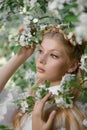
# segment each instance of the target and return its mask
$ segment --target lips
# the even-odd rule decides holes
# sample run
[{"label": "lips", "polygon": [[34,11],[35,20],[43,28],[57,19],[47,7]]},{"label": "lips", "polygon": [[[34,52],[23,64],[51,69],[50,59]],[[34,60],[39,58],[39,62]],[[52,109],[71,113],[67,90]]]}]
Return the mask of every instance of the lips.
[{"label": "lips", "polygon": [[37,67],[37,72],[44,73],[46,71],[40,67]]}]

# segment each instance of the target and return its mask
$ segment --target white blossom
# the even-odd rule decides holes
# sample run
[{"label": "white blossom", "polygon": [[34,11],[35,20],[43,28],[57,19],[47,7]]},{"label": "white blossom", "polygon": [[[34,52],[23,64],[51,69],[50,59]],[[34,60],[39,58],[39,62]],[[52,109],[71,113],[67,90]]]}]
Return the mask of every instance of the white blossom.
[{"label": "white blossom", "polygon": [[26,5],[23,9],[23,13],[26,13],[27,9],[26,10]]},{"label": "white blossom", "polygon": [[55,96],[54,100],[55,98],[55,103],[56,103],[58,107],[62,107],[71,108],[73,107],[73,103],[72,99],[69,99],[69,103],[70,101],[69,105],[65,100],[64,98],[63,100],[63,96],[58,96],[60,95],[56,96]]},{"label": "white blossom", "polygon": [[46,25],[40,25],[40,29],[43,30],[48,26]]},{"label": "white blossom", "polygon": [[23,19],[23,24],[25,27],[26,28],[30,23],[30,22],[33,18],[30,14],[29,16],[25,16]]},{"label": "white blossom", "polygon": [[77,2],[79,5],[79,6],[84,8],[87,4],[87,0],[77,0]]},{"label": "white blossom", "polygon": [[63,7],[63,3],[58,0],[54,0],[56,1],[48,1],[48,9],[52,15],[53,16],[58,18],[61,19],[61,17],[58,11],[58,9],[63,9],[64,5]]},{"label": "white blossom", "polygon": [[29,5],[31,8],[34,7],[36,2],[38,1],[36,0],[24,0],[25,7],[27,5]]},{"label": "white blossom", "polygon": [[48,90],[45,85],[40,85],[40,87],[38,91],[36,91],[36,98],[39,102],[41,98],[42,97],[40,93],[42,89]]},{"label": "white blossom", "polygon": [[29,44],[30,40],[30,39],[32,36],[30,30],[30,28],[25,28],[21,34],[20,37],[19,42],[21,46],[25,46]]},{"label": "white blossom", "polygon": [[28,45],[28,42],[25,42],[25,37],[26,36],[22,35],[20,37],[20,45],[23,46]]},{"label": "white blossom", "polygon": [[87,126],[87,119],[84,119],[83,122],[83,124],[86,128]]},{"label": "white blossom", "polygon": [[36,0],[31,0],[30,3],[30,7],[34,7],[36,2],[38,1]]},{"label": "white blossom", "polygon": [[48,1],[48,12],[49,10],[52,15],[53,16],[58,18],[61,19],[61,17],[58,11],[58,8],[61,9],[63,8],[63,3],[61,1],[61,4],[59,0],[54,0],[56,1]]},{"label": "white blossom", "polygon": [[61,17],[57,9],[52,10],[50,11],[52,15],[53,16],[59,18],[57,19],[61,19]]},{"label": "white blossom", "polygon": [[33,21],[33,23],[37,23],[39,20],[36,18],[34,18]]},{"label": "white blossom", "polygon": [[49,10],[53,10],[57,8],[57,6],[58,0],[54,0],[56,1],[51,2],[53,1],[49,1],[48,4],[48,8]]},{"label": "white blossom", "polygon": [[73,35],[73,32],[70,32],[67,37],[69,38],[67,39],[71,39]]},{"label": "white blossom", "polygon": [[78,27],[77,33],[78,32],[79,32],[77,37],[76,38],[77,44],[82,45],[82,41],[83,37],[82,39],[82,34],[80,34],[79,29]]},{"label": "white blossom", "polygon": [[86,55],[82,55],[81,60],[81,66],[80,67],[81,69],[86,71],[87,73],[87,55],[85,54]]},{"label": "white blossom", "polygon": [[87,41],[87,34],[86,36],[87,32],[87,14],[86,13],[82,13],[79,17],[79,21],[80,21],[75,29],[76,37],[76,41],[77,39],[78,44],[81,44],[83,39]]},{"label": "white blossom", "polygon": [[8,37],[9,42],[11,42],[13,37],[12,33],[11,35],[10,33]]},{"label": "white blossom", "polygon": [[21,102],[21,109],[24,114],[25,112],[28,107],[28,105],[26,101],[22,101],[24,102]]},{"label": "white blossom", "polygon": [[48,4],[48,8],[50,11],[55,9],[59,9],[57,8],[62,9],[64,7],[62,2],[64,1],[54,0],[56,1],[49,1]]},{"label": "white blossom", "polygon": [[60,107],[62,106],[62,108],[65,104],[65,102],[62,96],[56,96],[55,98],[55,102],[59,108]]},{"label": "white blossom", "polygon": [[25,80],[29,81],[32,80],[36,81],[36,77],[37,79],[36,74],[36,73],[30,69],[25,73]]},{"label": "white blossom", "polygon": [[[67,82],[68,82],[75,77],[75,74],[65,74],[62,78],[60,85],[61,87],[61,92],[63,92],[63,87],[66,81]],[[67,87],[66,91],[68,91],[69,88]]]},{"label": "white blossom", "polygon": [[37,101],[40,101],[41,97],[40,91],[39,89],[36,93],[36,97]]},{"label": "white blossom", "polygon": [[80,14],[79,19],[82,24],[86,24],[87,26],[87,13],[81,13],[81,16]]},{"label": "white blossom", "polygon": [[23,1],[25,5],[29,5],[29,0],[25,0]]}]

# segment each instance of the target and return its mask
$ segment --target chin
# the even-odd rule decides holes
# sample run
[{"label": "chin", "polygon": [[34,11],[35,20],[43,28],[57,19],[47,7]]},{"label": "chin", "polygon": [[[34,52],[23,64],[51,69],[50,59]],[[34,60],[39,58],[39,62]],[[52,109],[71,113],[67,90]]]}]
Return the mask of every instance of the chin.
[{"label": "chin", "polygon": [[46,76],[43,75],[39,73],[37,73],[37,75],[38,79],[45,80],[46,80]]}]

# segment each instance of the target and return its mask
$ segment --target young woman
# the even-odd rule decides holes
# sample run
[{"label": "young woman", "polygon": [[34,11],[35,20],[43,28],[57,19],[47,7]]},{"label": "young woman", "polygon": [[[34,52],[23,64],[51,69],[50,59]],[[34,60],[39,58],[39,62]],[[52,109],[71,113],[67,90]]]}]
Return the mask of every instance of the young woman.
[{"label": "young woman", "polygon": [[[45,85],[45,83],[49,81],[50,83],[50,85],[48,89],[53,95],[57,93],[57,91],[61,89],[60,87],[61,81],[63,76],[67,74],[74,74],[78,75],[80,59],[83,53],[83,42],[82,45],[74,45],[74,42],[72,38],[70,40],[67,36],[61,29],[56,26],[52,26],[43,32],[43,37],[42,42],[39,48],[39,53],[37,57],[36,63],[37,75],[39,80],[37,81],[36,86],[39,85],[37,86],[41,87],[41,85]],[[40,128],[41,124],[46,126],[40,129],[47,130],[48,130],[49,126],[47,129],[45,122],[46,122],[49,120],[49,116],[52,111],[55,110],[56,110],[56,115],[54,119],[54,121],[51,127],[52,130],[63,130],[61,129],[68,130],[84,130],[83,121],[85,119],[85,115],[83,113],[76,104],[77,96],[78,98],[79,92],[74,90],[71,92],[76,95],[72,100],[73,104],[72,107],[66,107],[63,103],[62,105],[64,106],[58,106],[55,104],[54,103],[50,105],[49,103],[46,103],[44,110],[41,115],[38,114],[37,113],[39,111],[41,111],[43,100],[41,102],[41,105],[40,103],[36,103],[35,107],[34,108],[34,114],[36,113],[37,117],[36,128],[34,126],[34,125],[32,122],[32,114],[24,113],[23,113],[20,111],[16,114],[14,120],[13,125],[14,123],[14,129],[23,130],[32,130],[32,129]],[[32,95],[37,96],[37,92],[33,90],[31,92]],[[39,123],[39,127],[37,123],[41,117],[43,120]],[[40,118],[38,118],[38,115],[39,115]],[[33,117],[33,120],[35,123],[34,119]],[[37,108],[39,107],[40,109]]]},{"label": "young woman", "polygon": [[[43,32],[43,35],[42,42],[39,48],[39,52],[37,57],[36,62],[37,75],[39,80],[36,84],[36,86],[42,87],[41,84],[45,85],[45,83],[49,81],[50,83],[48,90],[53,93],[51,94],[56,94],[58,90],[62,89],[60,87],[61,81],[63,76],[67,74],[75,74],[76,76],[80,76],[82,75],[78,74],[79,70],[79,65],[81,57],[83,53],[84,47],[84,43],[81,44],[83,45],[76,44],[75,46],[75,36],[73,41],[73,37],[69,39],[67,35],[59,28],[56,26],[52,26]],[[79,91],[75,90],[75,87],[74,90],[73,89],[72,94],[76,94],[75,95],[74,99],[72,99],[73,104],[72,107],[67,107],[62,104],[64,106],[58,106],[54,104],[51,104],[51,106],[48,102],[45,106],[44,111],[41,116],[43,118],[43,122],[40,122],[42,124],[48,120],[50,113],[54,110],[56,110],[56,115],[52,126],[51,127],[52,130],[63,130],[61,129],[68,130],[84,130],[85,128],[82,123],[85,118],[85,116],[84,114],[79,108],[76,104],[79,94]],[[23,113],[21,112],[22,115],[16,114],[14,121],[14,127],[15,129],[24,130],[30,130],[33,128],[35,128],[33,123],[32,122],[32,115],[25,113],[27,112]],[[35,92],[33,89],[31,92],[32,95],[37,96],[37,93],[39,92]],[[35,108],[34,107],[35,112],[38,112],[38,108],[39,104],[38,102]],[[38,126],[37,122],[39,122],[38,114],[37,115],[37,119],[36,126]]]}]

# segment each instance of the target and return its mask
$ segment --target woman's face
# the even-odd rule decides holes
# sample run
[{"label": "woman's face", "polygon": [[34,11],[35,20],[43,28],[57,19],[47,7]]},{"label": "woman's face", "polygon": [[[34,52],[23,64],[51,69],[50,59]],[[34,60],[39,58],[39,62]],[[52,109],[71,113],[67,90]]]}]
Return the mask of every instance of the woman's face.
[{"label": "woman's face", "polygon": [[48,38],[44,38],[40,46],[38,51],[39,51],[37,58],[36,65],[37,74],[38,78],[43,79],[41,80],[46,80],[51,82],[51,84],[56,84],[57,82],[57,85],[60,81],[63,75],[67,72],[70,65],[70,61],[65,49],[60,40],[59,41],[59,42],[54,39]]}]

